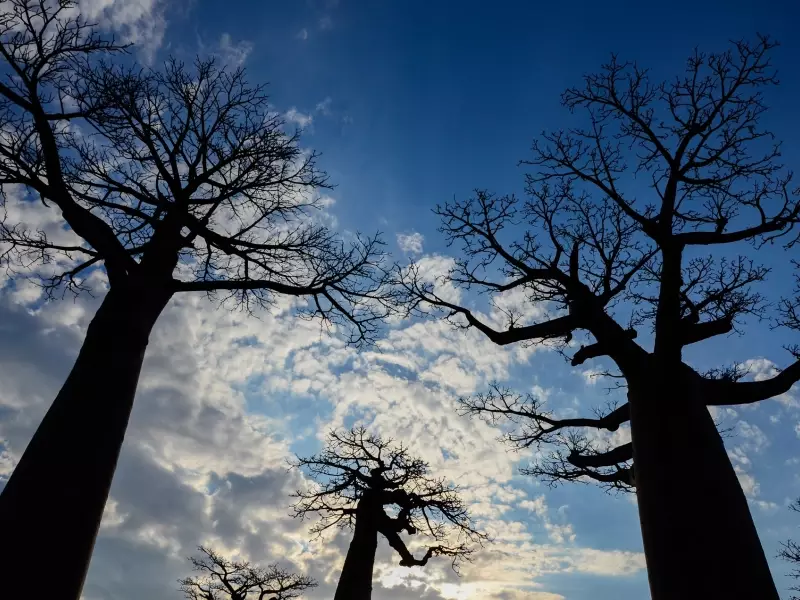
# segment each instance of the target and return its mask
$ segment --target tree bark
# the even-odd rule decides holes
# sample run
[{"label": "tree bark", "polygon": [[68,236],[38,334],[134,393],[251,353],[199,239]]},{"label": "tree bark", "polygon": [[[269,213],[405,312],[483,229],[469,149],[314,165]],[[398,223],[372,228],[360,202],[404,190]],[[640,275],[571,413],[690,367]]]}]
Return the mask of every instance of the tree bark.
[{"label": "tree bark", "polygon": [[67,379],[27,447],[0,496],[0,562],[3,572],[14,575],[3,585],[20,586],[19,594],[9,593],[9,597],[24,597],[46,571],[49,578],[58,582],[53,598],[60,600],[77,600],[80,595],[131,411],[142,364],[151,329],[171,296],[171,291],[151,286],[147,288],[121,285],[109,291],[89,326],[78,357]]},{"label": "tree bark", "polygon": [[382,507],[377,506],[367,497],[360,499],[357,509],[355,529],[344,564],[333,600],[371,600],[373,569],[377,547],[378,533],[378,518],[377,511],[382,511]]},{"label": "tree bark", "polygon": [[712,418],[699,395],[689,384],[676,382],[676,375],[665,372],[631,385],[629,393],[636,490],[652,600],[688,600],[708,598],[778,600],[778,594],[744,494]]}]

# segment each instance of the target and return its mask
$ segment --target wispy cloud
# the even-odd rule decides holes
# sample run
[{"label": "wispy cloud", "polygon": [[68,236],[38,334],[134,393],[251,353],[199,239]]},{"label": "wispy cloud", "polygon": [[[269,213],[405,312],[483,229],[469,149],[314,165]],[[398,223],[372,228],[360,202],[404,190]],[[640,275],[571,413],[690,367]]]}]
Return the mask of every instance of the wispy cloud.
[{"label": "wispy cloud", "polygon": [[219,38],[217,53],[226,64],[232,65],[237,67],[243,64],[253,50],[253,44],[246,40],[232,41],[230,33],[224,32]]},{"label": "wispy cloud", "polygon": [[302,113],[295,107],[291,107],[285,114],[286,120],[302,129],[307,129],[313,124],[313,115]]},{"label": "wispy cloud", "polygon": [[323,100],[319,102],[316,106],[316,111],[328,117],[331,113],[332,98],[329,96]]}]

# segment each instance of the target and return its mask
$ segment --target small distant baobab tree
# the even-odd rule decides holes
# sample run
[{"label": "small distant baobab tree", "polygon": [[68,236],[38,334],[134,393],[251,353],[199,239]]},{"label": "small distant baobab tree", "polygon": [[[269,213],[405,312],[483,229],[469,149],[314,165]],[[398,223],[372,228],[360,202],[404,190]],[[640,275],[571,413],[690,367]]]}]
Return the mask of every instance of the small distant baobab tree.
[{"label": "small distant baobab tree", "polygon": [[200,574],[179,580],[180,589],[187,600],[287,600],[300,597],[304,591],[314,588],[318,584],[308,577],[291,573],[275,564],[264,567],[254,566],[246,561],[231,561],[211,549],[202,546],[198,548],[202,556],[188,558],[194,570]]},{"label": "small distant baobab tree", "polygon": [[[318,216],[323,206],[320,190],[328,187],[327,177],[316,165],[317,154],[300,148],[298,132],[291,132],[269,104],[264,85],[250,85],[242,69],[229,70],[205,59],[188,66],[174,60],[155,70],[114,66],[114,57],[124,49],[100,37],[72,1],[9,0],[0,5],[0,182],[0,261],[15,276],[31,276],[50,293],[67,290],[81,293],[90,274],[100,271],[107,279],[109,289],[90,325],[73,368],[0,494],[0,562],[21,581],[38,577],[32,555],[51,563],[61,599],[78,599],[130,415],[150,332],[173,295],[183,292],[203,293],[235,302],[247,309],[271,304],[279,295],[306,299],[302,313],[349,330],[352,343],[368,342],[387,308],[383,246],[377,237],[354,236],[344,242]],[[13,211],[6,210],[8,194],[56,213],[77,241],[65,245],[13,218]],[[45,274],[36,267],[43,262],[66,268]]]},{"label": "small distant baobab tree", "polygon": [[[615,488],[635,487],[653,600],[718,597],[778,599],[777,592],[744,495],[707,406],[754,404],[785,392],[800,379],[800,352],[792,349],[793,361],[771,378],[744,382],[742,369],[721,366],[702,370],[686,363],[684,348],[744,328],[749,317],[765,317],[768,304],[758,288],[771,270],[755,261],[761,248],[793,244],[800,209],[789,171],[779,162],[780,146],[761,123],[766,107],[762,90],[778,84],[769,56],[776,44],[765,36],[751,42],[736,42],[730,50],[716,54],[693,53],[682,76],[663,82],[654,81],[644,68],[615,58],[562,96],[565,107],[585,117],[574,129],[544,133],[523,165],[529,168],[526,200],[479,190],[473,197],[436,207],[445,237],[463,251],[443,281],[494,296],[513,292],[547,318],[527,319],[523,310],[508,310],[502,327],[482,319],[475,310],[437,294],[436,285],[413,264],[399,272],[410,312],[439,314],[459,327],[476,329],[498,345],[547,343],[561,350],[575,366],[601,358],[614,363],[610,370],[627,389],[627,402],[585,417],[559,418],[539,400],[499,387],[461,402],[466,413],[516,422],[508,438],[517,446],[544,444],[552,450],[530,472],[555,481],[590,479]],[[797,302],[787,297],[774,322],[797,330]],[[616,431],[629,422],[632,442],[610,446],[608,432]],[[584,342],[576,351],[573,340]]]},{"label": "small distant baobab tree", "polygon": [[[427,462],[410,455],[406,447],[367,433],[362,427],[350,431],[330,433],[326,446],[320,454],[306,458],[298,457],[296,465],[303,469],[317,485],[309,489],[296,491],[295,517],[305,518],[312,514],[319,516],[320,521],[312,530],[318,534],[332,527],[349,527],[354,531],[337,588],[334,600],[367,600],[371,599],[373,567],[380,533],[399,556],[401,566],[425,566],[433,557],[444,556],[449,558],[454,569],[474,551],[475,545],[486,541],[486,535],[477,529],[455,487],[430,476]],[[414,557],[401,536],[403,534],[427,536],[432,542],[421,557]]]}]

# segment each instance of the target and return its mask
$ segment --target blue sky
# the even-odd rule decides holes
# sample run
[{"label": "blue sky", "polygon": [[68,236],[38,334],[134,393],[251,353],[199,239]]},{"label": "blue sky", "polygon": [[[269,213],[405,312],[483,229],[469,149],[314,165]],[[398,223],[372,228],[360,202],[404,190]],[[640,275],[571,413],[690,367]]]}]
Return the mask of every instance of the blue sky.
[{"label": "blue sky", "polygon": [[[470,501],[488,503],[482,516],[501,542],[459,580],[439,566],[425,573],[397,570],[387,548],[380,550],[375,597],[473,598],[598,600],[647,597],[635,503],[627,496],[611,496],[587,484],[551,489],[515,474],[519,459],[494,441],[497,431],[454,415],[453,400],[498,378],[521,390],[545,394],[556,409],[587,411],[606,402],[603,382],[592,382],[553,353],[498,349],[436,323],[397,323],[377,347],[360,354],[323,335],[313,324],[296,324],[287,305],[253,320],[219,311],[200,298],[181,297],[164,314],[149,348],[136,408],[85,593],[87,600],[179,597],[173,581],[185,572],[184,558],[197,543],[209,542],[257,560],[284,559],[324,582],[314,599],[330,594],[347,540],[344,534],[307,552],[301,526],[286,518],[286,497],[300,477],[281,470],[290,453],[314,451],[328,427],[361,421],[383,433],[411,436],[423,451],[445,447],[461,458],[431,461],[470,488]],[[800,40],[794,35],[800,12],[791,2],[677,2],[643,7],[639,2],[573,3],[310,0],[163,3],[159,0],[92,0],[81,5],[101,22],[140,44],[139,57],[157,63],[171,53],[185,59],[199,52],[215,52],[232,62],[243,61],[252,82],[269,82],[272,102],[289,120],[305,126],[304,144],[323,153],[320,163],[334,182],[332,213],[342,231],[381,232],[399,259],[411,248],[398,245],[398,235],[420,234],[417,257],[441,268],[452,254],[437,231],[432,206],[479,188],[522,194],[524,172],[517,165],[540,130],[570,126],[570,114],[559,105],[559,94],[615,53],[651,68],[656,77],[676,76],[694,46],[709,51],[725,49],[729,39],[768,33],[783,43],[773,56],[783,84],[769,96],[769,123],[785,143],[785,163],[800,166],[800,121],[795,114],[800,83]],[[88,298],[45,305],[0,280],[0,380],[0,469],[9,468],[66,374],[97,300]],[[726,440],[739,468],[767,554],[772,557],[800,522],[785,504],[800,494],[800,395],[791,393],[780,401],[718,415],[735,433]],[[754,324],[745,338],[730,337],[693,349],[689,357],[701,366],[748,360],[755,377],[788,360],[779,345],[790,339]],[[772,290],[784,289],[785,259],[771,250],[765,260],[777,268]],[[772,560],[778,586],[786,591],[785,565]],[[21,350],[10,351],[11,338],[27,339]],[[162,501],[143,494],[152,484]]]}]

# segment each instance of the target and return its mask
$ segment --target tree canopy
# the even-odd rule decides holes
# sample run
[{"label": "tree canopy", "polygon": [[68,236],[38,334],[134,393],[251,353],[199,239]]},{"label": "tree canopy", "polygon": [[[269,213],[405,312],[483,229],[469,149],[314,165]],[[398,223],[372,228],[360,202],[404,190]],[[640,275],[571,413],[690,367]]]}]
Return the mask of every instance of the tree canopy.
[{"label": "tree canopy", "polygon": [[[457,568],[460,561],[470,556],[477,545],[488,538],[478,530],[455,486],[430,475],[428,463],[411,455],[405,445],[371,435],[363,427],[348,431],[330,433],[325,447],[320,454],[309,457],[298,457],[296,465],[309,475],[316,485],[306,490],[298,490],[295,494],[298,499],[294,506],[294,516],[305,518],[313,514],[321,519],[311,530],[319,534],[334,526],[354,528],[360,513],[359,506],[366,498],[371,511],[377,512],[377,529],[401,557],[400,566],[425,565],[434,555],[451,557],[453,569]],[[401,537],[402,532],[410,535],[421,534],[433,541],[421,558],[415,558]]]},{"label": "tree canopy", "polygon": [[[771,303],[760,288],[772,269],[755,261],[755,251],[778,243],[793,248],[800,208],[791,172],[780,163],[780,142],[760,123],[767,108],[762,91],[779,83],[768,57],[777,44],[766,36],[753,43],[738,42],[728,51],[708,55],[697,50],[687,61],[685,74],[670,81],[653,81],[647,69],[615,57],[562,96],[563,105],[573,113],[582,112],[585,125],[545,133],[532,146],[533,157],[525,160],[527,199],[478,189],[472,197],[436,207],[447,243],[461,250],[454,267],[442,280],[487,295],[492,303],[502,294],[518,293],[524,300],[519,308],[506,310],[504,328],[482,321],[469,306],[450,302],[414,263],[398,272],[409,313],[437,313],[459,327],[476,329],[498,344],[547,344],[557,348],[574,367],[598,359],[609,359],[616,369],[600,369],[622,386],[641,375],[651,357],[664,357],[699,389],[707,406],[751,404],[786,392],[800,377],[800,354],[790,348],[795,360],[763,382],[741,381],[747,373],[735,364],[698,371],[682,360],[685,347],[743,329],[748,318],[772,317],[776,326],[798,329],[797,295]],[[613,488],[629,489],[633,482],[631,443],[610,446],[610,435],[631,419],[628,403],[612,404],[585,418],[559,418],[540,399],[496,385],[485,392],[461,401],[463,413],[509,423],[513,429],[507,439],[515,447],[545,444],[550,450],[527,471],[551,481],[591,479]],[[734,245],[748,242],[752,249],[738,254]],[[531,322],[532,306],[547,316]]]},{"label": "tree canopy", "polygon": [[200,545],[198,549],[201,555],[189,558],[193,569],[200,574],[179,580],[180,588],[187,600],[286,600],[299,597],[305,591],[317,586],[316,582],[307,577],[290,573],[274,564],[267,567],[252,566],[248,561],[235,561],[227,559],[212,549]]}]

